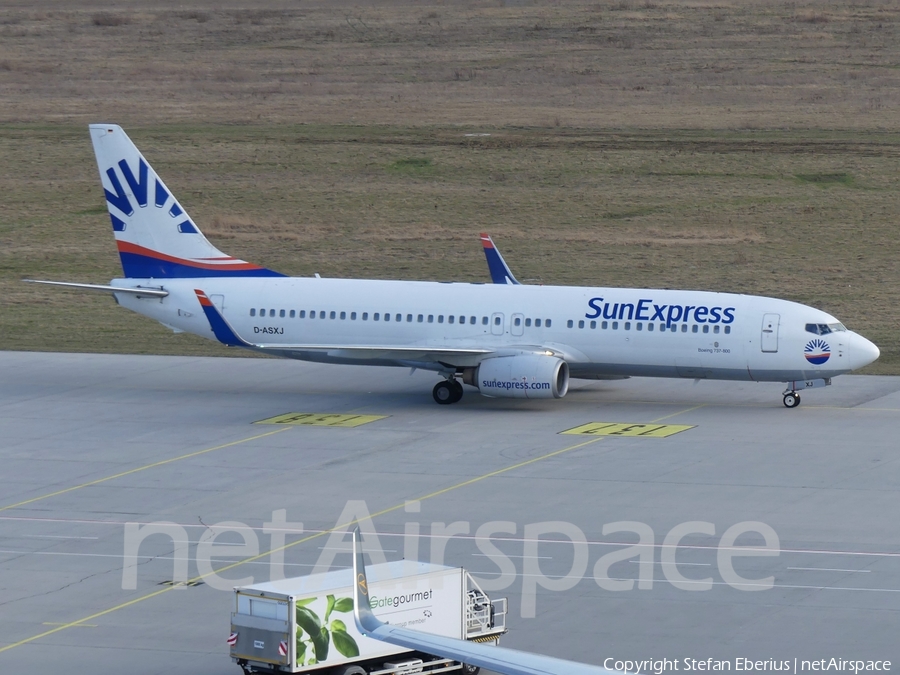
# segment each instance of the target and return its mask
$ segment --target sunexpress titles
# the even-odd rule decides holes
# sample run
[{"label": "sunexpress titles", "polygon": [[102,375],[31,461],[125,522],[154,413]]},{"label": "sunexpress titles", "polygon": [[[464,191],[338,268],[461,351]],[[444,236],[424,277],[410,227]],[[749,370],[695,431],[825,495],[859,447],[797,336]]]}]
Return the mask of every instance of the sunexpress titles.
[{"label": "sunexpress titles", "polygon": [[734,307],[716,307],[654,303],[652,299],[641,299],[636,303],[613,303],[605,301],[603,297],[595,297],[587,301],[590,309],[585,315],[586,319],[630,320],[654,322],[656,321],[665,322],[667,328],[678,322],[689,322],[715,324],[731,324],[734,320]]}]

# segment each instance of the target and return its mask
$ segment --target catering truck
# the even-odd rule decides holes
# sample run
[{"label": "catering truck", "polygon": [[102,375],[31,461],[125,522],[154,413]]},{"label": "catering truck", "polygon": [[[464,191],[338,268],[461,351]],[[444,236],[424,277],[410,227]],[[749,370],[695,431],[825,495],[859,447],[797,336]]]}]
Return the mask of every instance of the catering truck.
[{"label": "catering truck", "polygon": [[[229,639],[230,656],[246,673],[298,673],[317,672],[323,675],[400,675],[457,671],[473,675],[479,669],[469,665],[392,645],[362,636],[356,627],[353,615],[353,571],[346,569],[235,588]],[[374,614],[384,622],[446,637],[497,644],[500,636],[506,632],[506,598],[491,601],[465,569],[412,561],[397,561],[367,566],[370,605]]]}]

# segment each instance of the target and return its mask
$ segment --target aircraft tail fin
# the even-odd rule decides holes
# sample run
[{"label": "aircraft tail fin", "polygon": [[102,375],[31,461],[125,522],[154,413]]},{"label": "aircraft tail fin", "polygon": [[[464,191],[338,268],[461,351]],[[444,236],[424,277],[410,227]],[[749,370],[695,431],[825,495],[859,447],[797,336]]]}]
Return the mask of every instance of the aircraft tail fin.
[{"label": "aircraft tail fin", "polygon": [[495,246],[490,236],[486,233],[481,233],[480,236],[493,284],[506,284],[519,285],[519,283],[515,278],[499,251]]},{"label": "aircraft tail fin", "polygon": [[91,124],[90,132],[115,237],[125,276],[129,278],[172,278],[226,276],[284,276],[278,273],[224,254],[206,239],[185,210],[149,164],[121,127],[110,124]]}]

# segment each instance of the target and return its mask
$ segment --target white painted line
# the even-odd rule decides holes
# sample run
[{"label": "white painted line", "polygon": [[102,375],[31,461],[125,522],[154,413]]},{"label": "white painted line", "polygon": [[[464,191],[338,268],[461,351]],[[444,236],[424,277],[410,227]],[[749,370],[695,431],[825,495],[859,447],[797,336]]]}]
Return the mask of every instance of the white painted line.
[{"label": "white painted line", "polygon": [[20,535],[21,537],[34,538],[66,539],[85,540],[95,540],[99,539],[98,537],[82,536],[73,536],[51,535],[31,535],[27,534],[25,535]]},{"label": "white painted line", "polygon": [[863,573],[869,573],[872,571],[870,570],[842,569],[838,568],[828,568],[806,567],[787,567],[788,570],[802,570],[823,571],[840,572]]}]

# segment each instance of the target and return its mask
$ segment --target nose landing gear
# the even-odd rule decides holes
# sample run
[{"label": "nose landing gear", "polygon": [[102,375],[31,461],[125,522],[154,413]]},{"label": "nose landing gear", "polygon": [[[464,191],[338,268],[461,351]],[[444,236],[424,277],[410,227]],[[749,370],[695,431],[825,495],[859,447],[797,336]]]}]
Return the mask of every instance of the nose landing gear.
[{"label": "nose landing gear", "polygon": [[455,403],[460,401],[463,395],[463,385],[453,378],[442,381],[435,385],[433,392],[433,398],[439,404],[445,405]]}]

